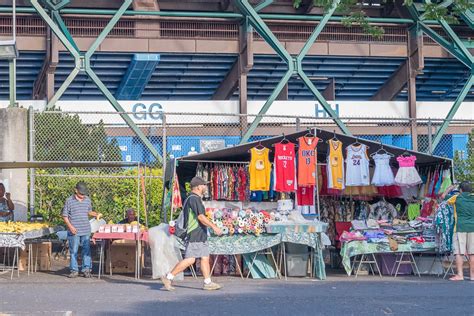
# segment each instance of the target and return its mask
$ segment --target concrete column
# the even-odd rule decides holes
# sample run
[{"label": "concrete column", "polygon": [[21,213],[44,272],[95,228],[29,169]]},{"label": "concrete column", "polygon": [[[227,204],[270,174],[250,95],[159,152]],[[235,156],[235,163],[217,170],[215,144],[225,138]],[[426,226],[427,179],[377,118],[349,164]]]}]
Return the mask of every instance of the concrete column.
[{"label": "concrete column", "polygon": [[[0,110],[0,161],[27,161],[27,140],[27,110],[20,108],[6,108]],[[6,188],[11,194],[15,207],[14,216],[16,221],[27,221],[28,192],[27,169],[0,169],[0,180],[6,184]]]}]

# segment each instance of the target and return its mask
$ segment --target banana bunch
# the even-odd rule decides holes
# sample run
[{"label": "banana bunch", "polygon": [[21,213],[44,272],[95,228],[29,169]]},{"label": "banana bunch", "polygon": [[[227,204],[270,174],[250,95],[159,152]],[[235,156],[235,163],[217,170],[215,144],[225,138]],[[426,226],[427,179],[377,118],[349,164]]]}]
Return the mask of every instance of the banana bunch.
[{"label": "banana bunch", "polygon": [[49,225],[45,223],[37,223],[15,222],[0,222],[0,233],[24,233],[30,231],[37,230],[49,227]]}]

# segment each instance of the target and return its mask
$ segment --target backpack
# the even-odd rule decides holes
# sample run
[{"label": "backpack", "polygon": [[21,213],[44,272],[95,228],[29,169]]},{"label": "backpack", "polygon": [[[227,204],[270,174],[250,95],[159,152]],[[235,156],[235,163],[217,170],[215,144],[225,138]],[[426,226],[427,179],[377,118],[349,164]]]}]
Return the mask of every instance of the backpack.
[{"label": "backpack", "polygon": [[180,214],[176,220],[175,228],[175,232],[174,235],[179,238],[183,240],[186,240],[188,236],[188,215],[192,216],[197,217],[194,212],[193,210],[188,210],[190,211],[186,212],[186,206],[188,202],[193,195],[189,195],[186,199],[183,204],[183,206],[182,210]]}]

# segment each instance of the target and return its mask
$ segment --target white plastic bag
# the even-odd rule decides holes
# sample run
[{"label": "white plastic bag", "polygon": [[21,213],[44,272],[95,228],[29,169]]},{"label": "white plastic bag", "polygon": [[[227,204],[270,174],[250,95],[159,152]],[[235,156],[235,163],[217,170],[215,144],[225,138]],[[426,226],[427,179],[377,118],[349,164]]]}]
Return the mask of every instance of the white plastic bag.
[{"label": "white plastic bag", "polygon": [[[149,229],[149,243],[151,250],[152,272],[152,278],[157,279],[165,275],[172,270],[177,263],[182,260],[182,258],[178,242],[174,236],[169,234],[169,225],[163,223],[158,226],[153,227]],[[175,276],[175,280],[184,280],[183,272]]]}]

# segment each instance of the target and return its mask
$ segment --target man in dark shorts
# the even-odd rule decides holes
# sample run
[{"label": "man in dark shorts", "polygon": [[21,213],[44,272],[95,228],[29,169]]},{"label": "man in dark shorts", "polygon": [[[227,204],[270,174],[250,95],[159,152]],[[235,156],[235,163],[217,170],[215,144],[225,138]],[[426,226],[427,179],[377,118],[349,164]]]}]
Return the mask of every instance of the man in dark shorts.
[{"label": "man in dark shorts", "polygon": [[171,272],[161,278],[165,290],[171,291],[175,289],[171,284],[175,276],[194,264],[197,258],[201,258],[201,268],[204,279],[203,290],[219,290],[221,286],[211,281],[210,270],[210,266],[209,249],[207,241],[207,227],[211,228],[216,235],[221,235],[222,231],[205,216],[205,208],[202,201],[202,197],[206,192],[208,183],[199,177],[195,177],[190,181],[191,193],[184,203],[183,211],[187,220],[187,241],[185,253],[185,259],[178,263]]}]

